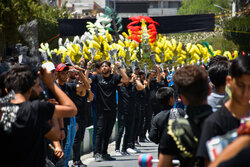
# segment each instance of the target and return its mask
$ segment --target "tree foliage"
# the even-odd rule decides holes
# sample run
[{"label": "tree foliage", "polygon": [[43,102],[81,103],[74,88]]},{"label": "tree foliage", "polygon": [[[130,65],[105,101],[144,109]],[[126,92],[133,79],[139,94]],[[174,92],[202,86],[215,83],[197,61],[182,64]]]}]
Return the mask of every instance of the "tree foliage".
[{"label": "tree foliage", "polygon": [[228,0],[183,0],[181,4],[181,6],[178,11],[178,14],[182,15],[195,14],[202,14],[213,13],[217,13],[221,12],[221,9],[217,7],[213,6],[216,5],[218,5],[226,9],[230,9],[230,5]]},{"label": "tree foliage", "polygon": [[[40,12],[36,13],[37,16],[36,17],[38,21],[38,37],[39,43],[46,42],[50,39],[59,34],[57,19],[69,18],[71,17],[70,13],[67,10],[66,5],[65,3],[61,9],[58,9],[58,7],[53,7],[45,4],[45,5],[42,6]],[[58,46],[57,45],[57,40],[50,42],[50,46],[51,45],[54,47]]]},{"label": "tree foliage", "polygon": [[[224,36],[228,39],[233,41],[234,43],[239,45],[241,51],[243,51],[250,52],[250,15],[247,16],[235,17],[231,19],[225,21],[225,30],[231,30],[229,31],[224,31]],[[244,33],[245,32],[247,33]]]},{"label": "tree foliage", "polygon": [[18,27],[23,24],[30,22],[32,20],[37,19],[39,23],[39,43],[49,39],[51,34],[52,38],[53,36],[58,34],[57,19],[62,18],[67,18],[71,15],[67,11],[65,6],[61,9],[56,8],[58,7],[53,7],[43,4],[39,1],[35,0],[1,0],[0,3],[0,56],[2,56],[4,48],[6,44],[10,45],[14,45],[19,42],[25,43],[18,31]]},{"label": "tree foliage", "polygon": [[0,2],[0,33],[2,40],[6,41],[7,42],[12,42],[16,41],[21,38],[20,37],[18,32],[17,29],[19,25],[26,23],[34,19],[34,15],[35,11],[39,10],[39,6],[37,2],[34,0],[21,0],[23,1],[17,0],[3,0],[1,1]]}]

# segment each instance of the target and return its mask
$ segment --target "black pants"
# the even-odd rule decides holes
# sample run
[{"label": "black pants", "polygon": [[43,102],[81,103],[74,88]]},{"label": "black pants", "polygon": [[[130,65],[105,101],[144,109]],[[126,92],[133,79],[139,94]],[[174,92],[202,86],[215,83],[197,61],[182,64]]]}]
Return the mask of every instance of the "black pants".
[{"label": "black pants", "polygon": [[77,119],[78,126],[78,130],[75,137],[74,141],[73,150],[73,159],[74,163],[76,161],[80,161],[80,156],[81,156],[80,152],[81,144],[83,140],[85,132],[85,128],[87,127],[87,121],[86,117],[84,118]]},{"label": "black pants", "polygon": [[134,148],[135,146],[135,140],[136,128],[135,130],[136,122],[136,111],[137,113],[135,105],[131,105],[134,106],[130,108],[129,111],[128,118],[129,116],[128,123],[129,125],[128,126],[129,132],[128,143],[127,147],[130,148]]},{"label": "black pants", "polygon": [[146,137],[147,130],[149,132],[150,130],[152,117],[153,115],[153,110],[150,104],[146,104],[148,105],[145,105],[145,109],[144,111],[145,117],[143,125],[143,134],[141,134],[142,137]]},{"label": "black pants", "polygon": [[134,137],[134,141],[137,141],[139,136],[141,132],[142,116],[142,106],[139,102],[137,105],[136,103],[136,110],[135,114],[136,112],[135,119],[135,125],[134,130],[135,128]]},{"label": "black pants", "polygon": [[120,145],[122,136],[124,132],[125,129],[125,132],[123,140],[122,152],[125,152],[128,146],[129,134],[130,133],[129,130],[129,118],[128,113],[122,112],[124,111],[119,111],[118,114],[118,132],[116,138],[116,145],[115,150],[120,150]]},{"label": "black pants", "polygon": [[147,104],[143,104],[141,110],[141,124],[139,128],[140,130],[139,137],[141,138],[139,139],[144,138],[146,137],[146,133],[144,129],[145,129],[146,123],[147,114],[146,116],[147,113],[148,107],[147,109],[148,105]]},{"label": "black pants", "polygon": [[96,112],[97,120],[97,128],[95,146],[95,155],[96,153],[103,154],[107,154],[108,145],[109,143],[109,139],[112,133],[113,128],[116,118],[116,110],[114,111],[110,111],[98,110],[97,108],[97,114]]}]

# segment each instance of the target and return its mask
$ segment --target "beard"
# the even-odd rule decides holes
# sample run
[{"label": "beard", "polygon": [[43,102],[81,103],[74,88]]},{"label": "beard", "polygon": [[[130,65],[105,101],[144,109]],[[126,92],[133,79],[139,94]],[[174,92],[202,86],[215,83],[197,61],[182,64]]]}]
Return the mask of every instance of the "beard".
[{"label": "beard", "polygon": [[110,70],[106,70],[108,71],[102,71],[102,74],[106,74],[110,73]]}]

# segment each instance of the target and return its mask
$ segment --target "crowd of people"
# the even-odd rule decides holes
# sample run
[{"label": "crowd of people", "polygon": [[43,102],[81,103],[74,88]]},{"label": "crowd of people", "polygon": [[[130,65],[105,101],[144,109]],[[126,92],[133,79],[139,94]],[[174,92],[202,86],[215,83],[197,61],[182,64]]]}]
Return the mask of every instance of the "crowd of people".
[{"label": "crowd of people", "polygon": [[96,162],[117,160],[108,153],[109,140],[116,120],[118,120],[118,130],[115,142],[115,155],[124,156],[141,152],[137,147],[144,142],[153,142],[158,144],[158,156],[159,160],[158,167],[173,167],[172,161],[177,158],[180,162],[179,166],[232,166],[238,162],[243,165],[248,164],[247,154],[250,147],[250,136],[241,136],[224,150],[213,162],[210,161],[207,141],[216,136],[225,134],[241,126],[241,119],[250,116],[250,56],[240,56],[231,62],[222,56],[214,56],[208,66],[186,65],[178,69],[162,68],[156,64],[153,69],[147,72],[137,66],[131,70],[122,67],[120,61],[113,64],[105,60],[101,62],[92,62],[81,59],[78,65],[47,62],[36,68],[28,64],[12,63],[10,69],[2,73],[0,79],[0,109],[1,166],[9,166],[18,167],[59,165],[67,167],[72,151],[73,155],[73,162],[72,167],[82,167],[86,165],[81,162],[80,157],[82,156],[81,147],[86,128],[90,121],[93,125],[93,156]]}]

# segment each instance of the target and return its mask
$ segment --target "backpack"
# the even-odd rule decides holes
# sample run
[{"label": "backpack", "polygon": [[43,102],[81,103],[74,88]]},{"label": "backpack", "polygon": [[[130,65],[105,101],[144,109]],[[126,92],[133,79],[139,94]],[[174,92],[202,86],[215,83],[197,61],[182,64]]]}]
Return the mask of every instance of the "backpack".
[{"label": "backpack", "polygon": [[168,128],[168,135],[170,135],[176,144],[179,154],[183,159],[187,159],[186,158],[190,159],[188,166],[189,167],[197,167],[201,166],[202,162],[201,159],[196,157],[195,155],[198,145],[198,139],[194,134],[190,124],[188,120],[184,118],[179,118],[177,119],[169,119]]}]

